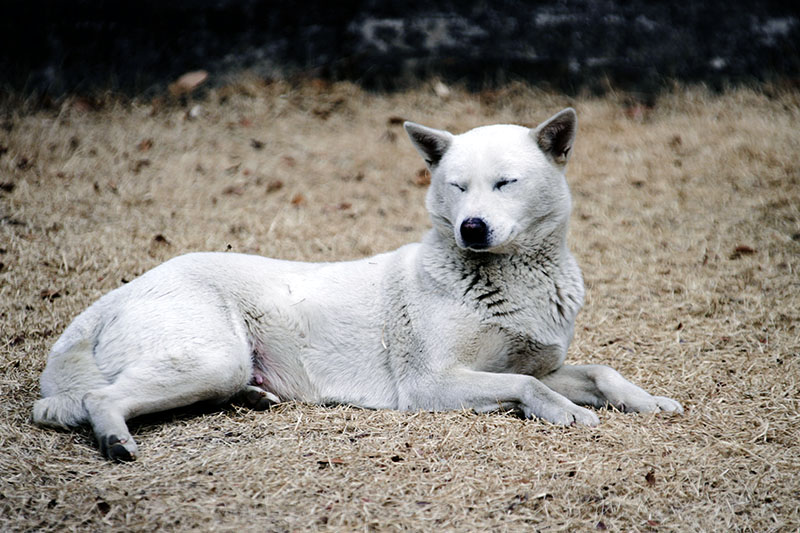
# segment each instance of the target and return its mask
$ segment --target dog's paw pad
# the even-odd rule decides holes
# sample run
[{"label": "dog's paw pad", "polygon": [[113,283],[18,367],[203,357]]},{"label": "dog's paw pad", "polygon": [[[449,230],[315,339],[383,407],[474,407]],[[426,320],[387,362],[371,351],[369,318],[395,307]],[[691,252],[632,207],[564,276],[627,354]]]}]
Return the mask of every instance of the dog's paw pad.
[{"label": "dog's paw pad", "polygon": [[126,462],[135,460],[137,453],[137,447],[132,438],[119,437],[115,435],[109,435],[100,439],[100,445],[102,453],[109,459],[120,462]]}]

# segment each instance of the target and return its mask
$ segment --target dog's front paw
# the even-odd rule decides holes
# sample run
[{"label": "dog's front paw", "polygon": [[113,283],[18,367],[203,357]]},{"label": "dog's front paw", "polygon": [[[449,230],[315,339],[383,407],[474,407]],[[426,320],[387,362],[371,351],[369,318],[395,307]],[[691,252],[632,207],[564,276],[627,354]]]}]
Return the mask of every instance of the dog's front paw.
[{"label": "dog's front paw", "polygon": [[536,417],[558,425],[583,425],[593,427],[599,425],[599,419],[595,413],[587,409],[573,404],[563,406],[552,404],[543,406],[538,409],[532,410],[528,417]]},{"label": "dog's front paw", "polygon": [[625,401],[621,402],[617,407],[621,410],[627,412],[655,413],[660,412],[683,414],[683,409],[680,403],[668,397],[647,395],[646,397],[630,397]]},{"label": "dog's front paw", "polygon": [[657,396],[653,396],[653,399],[657,405],[658,411],[667,412],[672,412],[676,413],[681,414],[683,413],[683,409],[680,403],[672,399],[667,397]]}]

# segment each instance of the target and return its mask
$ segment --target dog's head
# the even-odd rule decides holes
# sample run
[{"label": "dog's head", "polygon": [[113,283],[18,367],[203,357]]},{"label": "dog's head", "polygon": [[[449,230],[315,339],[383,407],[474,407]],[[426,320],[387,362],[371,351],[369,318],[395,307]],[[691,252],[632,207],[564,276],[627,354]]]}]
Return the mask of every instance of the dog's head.
[{"label": "dog's head", "polygon": [[496,125],[480,127],[458,135],[408,122],[404,126],[415,147],[424,158],[432,177],[426,203],[436,229],[446,235],[453,235],[458,246],[463,249],[503,253],[536,244],[558,228],[566,224],[571,208],[569,191],[564,176],[565,167],[571,152],[577,127],[577,118],[574,110],[568,107],[533,129],[512,125]]}]

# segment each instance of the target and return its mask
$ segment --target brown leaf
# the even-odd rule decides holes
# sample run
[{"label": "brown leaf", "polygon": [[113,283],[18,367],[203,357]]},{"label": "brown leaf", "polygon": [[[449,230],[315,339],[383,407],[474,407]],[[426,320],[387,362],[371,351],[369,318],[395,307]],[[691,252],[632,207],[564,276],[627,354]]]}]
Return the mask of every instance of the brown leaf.
[{"label": "brown leaf", "polygon": [[233,195],[240,196],[244,195],[245,191],[244,186],[240,185],[231,185],[223,188],[222,194],[229,195]]},{"label": "brown leaf", "polygon": [[149,151],[153,146],[154,142],[152,138],[148,138],[143,140],[142,140],[137,146],[138,151],[143,152]]},{"label": "brown leaf", "polygon": [[317,461],[318,466],[319,464],[319,469],[324,469],[334,465],[342,465],[346,463],[340,458],[333,458],[328,460],[323,460]]},{"label": "brown leaf", "polygon": [[168,90],[175,98],[192,92],[207,80],[208,76],[208,71],[203,70],[194,71],[188,72],[179,77],[175,82],[169,85]]},{"label": "brown leaf", "polygon": [[52,289],[44,289],[40,291],[40,297],[44,300],[52,301],[56,299],[61,297],[60,291]]},{"label": "brown leaf", "polygon": [[279,190],[283,187],[284,183],[280,180],[273,180],[268,183],[266,191],[267,193],[271,193]]},{"label": "brown leaf", "polygon": [[752,255],[758,252],[757,250],[746,245],[738,245],[734,250],[730,256],[730,259],[733,260],[739,259],[741,257],[747,255]]},{"label": "brown leaf", "polygon": [[421,168],[417,173],[413,181],[414,184],[419,187],[426,187],[430,184],[431,180],[430,171],[426,168]]},{"label": "brown leaf", "polygon": [[153,242],[159,244],[170,246],[171,244],[166,237],[162,234],[156,234],[153,238]]},{"label": "brown leaf", "polygon": [[141,170],[143,168],[151,165],[151,161],[148,159],[140,159],[136,161],[132,165],[131,169],[133,172],[138,174]]},{"label": "brown leaf", "polygon": [[92,101],[87,98],[83,97],[75,97],[71,103],[71,108],[76,111],[82,113],[93,111],[96,107]]}]

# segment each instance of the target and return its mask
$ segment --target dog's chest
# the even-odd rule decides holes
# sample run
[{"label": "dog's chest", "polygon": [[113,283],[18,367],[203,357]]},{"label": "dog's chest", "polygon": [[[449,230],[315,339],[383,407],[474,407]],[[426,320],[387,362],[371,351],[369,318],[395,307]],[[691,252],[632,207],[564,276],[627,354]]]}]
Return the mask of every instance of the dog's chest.
[{"label": "dog's chest", "polygon": [[474,325],[472,340],[464,355],[473,360],[476,367],[486,371],[522,373],[537,376],[543,375],[559,367],[563,362],[572,333],[574,317],[580,304],[580,295],[572,295],[569,285],[562,287],[555,276],[541,269],[531,269],[509,268],[503,269],[477,268],[465,281],[463,296],[465,306],[473,309],[472,318]]}]

